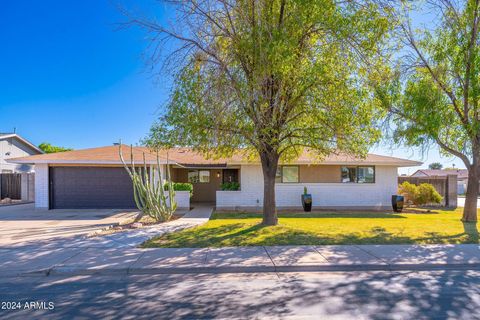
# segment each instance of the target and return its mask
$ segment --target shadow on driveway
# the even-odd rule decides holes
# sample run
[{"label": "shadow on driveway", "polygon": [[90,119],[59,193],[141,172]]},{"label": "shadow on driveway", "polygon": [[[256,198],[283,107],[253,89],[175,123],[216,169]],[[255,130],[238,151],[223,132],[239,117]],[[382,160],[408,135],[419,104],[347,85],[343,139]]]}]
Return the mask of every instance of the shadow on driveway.
[{"label": "shadow on driveway", "polygon": [[35,241],[61,237],[68,237],[78,235],[87,234],[93,231],[115,224],[121,223],[135,218],[139,211],[132,210],[106,209],[91,210],[93,209],[71,210],[36,210],[33,204],[26,204],[4,207],[0,207],[0,246],[29,241]]}]

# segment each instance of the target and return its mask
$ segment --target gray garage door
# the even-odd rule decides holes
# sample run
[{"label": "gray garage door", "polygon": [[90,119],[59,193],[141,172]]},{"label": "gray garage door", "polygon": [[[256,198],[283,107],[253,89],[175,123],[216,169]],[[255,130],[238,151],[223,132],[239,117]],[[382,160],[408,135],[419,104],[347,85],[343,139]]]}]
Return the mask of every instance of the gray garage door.
[{"label": "gray garage door", "polygon": [[123,167],[50,167],[50,201],[52,209],[76,209],[125,208],[134,208],[133,187],[130,179],[127,173]]}]

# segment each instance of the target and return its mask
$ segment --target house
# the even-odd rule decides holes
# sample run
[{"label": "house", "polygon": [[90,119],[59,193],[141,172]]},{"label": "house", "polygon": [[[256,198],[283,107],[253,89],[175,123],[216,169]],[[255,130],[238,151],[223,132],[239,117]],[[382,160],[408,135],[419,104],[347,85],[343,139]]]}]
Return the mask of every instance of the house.
[{"label": "house", "polygon": [[27,156],[32,155],[36,155],[43,154],[43,151],[22,137],[15,133],[0,133],[0,173],[17,173],[30,172],[33,170],[33,166],[31,164],[21,163],[10,163],[6,161],[9,159]]},{"label": "house", "polygon": [[[391,195],[397,193],[397,167],[420,166],[420,162],[385,156],[370,154],[364,159],[358,159],[343,155],[332,155],[317,164],[313,155],[306,152],[294,161],[281,165],[278,171],[276,189],[276,202],[278,207],[300,207],[304,186],[313,195],[313,207],[331,208],[380,209],[391,207]],[[18,158],[9,161],[20,164],[34,164],[36,169],[35,200],[37,208],[127,208],[134,207],[132,184],[119,158],[118,145]],[[171,177],[174,182],[189,182],[193,184],[193,195],[190,200],[188,192],[176,192],[178,207],[189,207],[191,202],[205,202],[214,204],[219,208],[257,208],[263,205],[263,177],[260,162],[246,160],[240,153],[230,158],[209,159],[187,148],[175,148],[160,152],[160,166],[164,169],[167,162],[171,165]],[[142,164],[144,154],[148,167],[157,165],[156,155],[143,147],[136,147],[132,149],[135,164]],[[241,186],[239,191],[221,191],[221,184],[225,182],[238,182]],[[123,153],[125,160],[130,161],[130,148],[124,145]],[[161,176],[165,178],[165,169]]]},{"label": "house", "polygon": [[457,175],[457,194],[465,194],[466,192],[468,181],[468,169],[420,169],[415,172],[410,176],[415,177],[444,177],[448,175]]}]

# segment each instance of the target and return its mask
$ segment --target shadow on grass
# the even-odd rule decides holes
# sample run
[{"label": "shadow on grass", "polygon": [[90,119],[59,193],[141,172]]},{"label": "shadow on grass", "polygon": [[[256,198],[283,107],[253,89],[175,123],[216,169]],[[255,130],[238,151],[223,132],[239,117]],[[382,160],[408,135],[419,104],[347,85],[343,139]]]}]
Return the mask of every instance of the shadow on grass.
[{"label": "shadow on grass", "polygon": [[[364,218],[397,219],[406,219],[407,217],[398,214],[388,213],[373,212],[365,213],[354,212],[350,213],[349,212],[337,213],[325,212],[327,213],[279,213],[278,216],[280,218],[343,218]],[[251,213],[245,212],[226,213],[220,212],[212,214],[211,220],[230,219],[250,219],[254,218],[261,219],[263,214],[259,213]]]},{"label": "shadow on grass", "polygon": [[468,235],[468,241],[470,241],[472,243],[479,243],[480,238],[479,233],[476,222],[463,222],[464,233]]},{"label": "shadow on grass", "polygon": [[204,228],[201,227],[189,229],[182,231],[168,234],[149,240],[141,246],[145,248],[156,247],[205,247],[226,246],[230,245],[237,246],[241,246],[240,243],[253,236],[259,233],[265,226],[261,224],[255,224],[251,225],[240,223],[235,223],[233,224],[228,224],[216,227]]},{"label": "shadow on grass", "polygon": [[366,233],[354,232],[339,234],[325,234],[290,228],[282,224],[275,226],[264,226],[260,224],[238,223],[233,223],[214,227],[200,227],[169,234],[153,239],[142,245],[146,247],[170,247],[174,248],[183,247],[213,247],[246,246],[305,245],[345,245],[368,244],[414,244],[418,243],[427,244],[479,243],[479,234],[476,226],[465,226],[465,231],[460,233],[446,235],[439,232],[432,232],[413,237],[396,233],[392,233],[383,227],[375,226]]}]

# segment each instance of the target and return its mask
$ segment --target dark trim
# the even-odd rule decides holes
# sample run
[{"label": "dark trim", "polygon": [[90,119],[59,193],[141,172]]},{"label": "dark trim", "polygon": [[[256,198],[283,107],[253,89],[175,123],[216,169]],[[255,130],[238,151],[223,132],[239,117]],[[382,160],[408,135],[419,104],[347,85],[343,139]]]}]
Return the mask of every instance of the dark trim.
[{"label": "dark trim", "polygon": [[188,169],[201,169],[214,168],[212,169],[221,168],[227,168],[227,164],[193,164],[181,163],[180,165],[185,168]]}]

